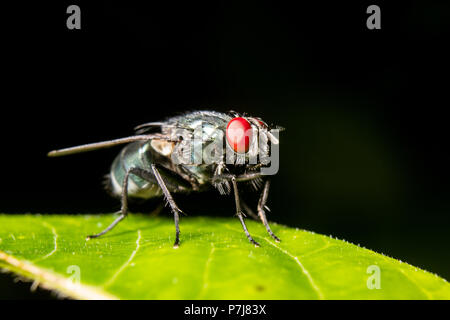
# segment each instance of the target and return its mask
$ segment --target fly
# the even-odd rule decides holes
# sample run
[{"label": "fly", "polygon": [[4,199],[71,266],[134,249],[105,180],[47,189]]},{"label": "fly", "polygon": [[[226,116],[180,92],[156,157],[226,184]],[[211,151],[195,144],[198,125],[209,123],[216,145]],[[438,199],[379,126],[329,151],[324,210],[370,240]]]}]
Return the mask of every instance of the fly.
[{"label": "fly", "polygon": [[[162,122],[150,122],[135,127],[136,134],[128,137],[67,148],[49,152],[47,156],[54,157],[67,155],[127,144],[113,161],[107,181],[108,188],[113,195],[121,199],[121,208],[119,216],[105,229],[97,234],[87,236],[87,240],[100,237],[112,229],[128,215],[128,197],[148,199],[158,197],[164,197],[173,212],[176,232],[174,248],[178,248],[180,241],[179,216],[182,213],[171,194],[179,193],[199,192],[213,188],[217,189],[221,194],[234,194],[236,214],[249,241],[256,246],[260,246],[249,233],[245,223],[243,209],[254,219],[260,219],[267,231],[275,241],[280,242],[279,238],[273,233],[268,223],[265,212],[268,208],[266,205],[270,184],[269,176],[278,172],[278,133],[282,128],[269,126],[259,118],[239,114],[235,112],[223,113],[212,111],[197,111],[170,118]],[[250,184],[255,191],[261,192],[257,207],[257,216],[239,196],[238,184]]]}]

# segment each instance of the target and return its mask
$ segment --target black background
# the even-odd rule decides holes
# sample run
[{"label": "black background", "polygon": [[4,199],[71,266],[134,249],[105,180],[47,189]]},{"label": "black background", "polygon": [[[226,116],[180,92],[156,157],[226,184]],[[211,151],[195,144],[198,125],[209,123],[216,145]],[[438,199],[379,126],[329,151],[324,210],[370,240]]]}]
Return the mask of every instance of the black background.
[{"label": "black background", "polygon": [[[41,3],[29,2],[2,5],[2,76],[0,186],[0,213],[99,213],[116,211],[121,205],[104,192],[101,182],[119,148],[54,159],[45,157],[48,150],[131,135],[134,126],[191,110],[207,109],[220,111],[235,110],[249,113],[286,128],[281,137],[280,172],[273,178],[269,220],[345,239],[450,278],[448,241],[450,200],[448,135],[448,37],[450,4],[421,1],[388,3],[383,1],[291,3],[257,1],[159,2],[145,4],[132,1],[58,1]],[[234,215],[233,199],[211,193],[177,197],[180,207],[190,215]],[[15,286],[8,275],[0,278],[0,297],[48,298],[44,293],[28,294],[29,285]],[[366,7],[374,3],[381,7],[381,30],[368,30]],[[81,7],[81,30],[68,30],[66,9],[72,3]],[[133,211],[150,211],[158,203],[152,201],[136,207]]]}]

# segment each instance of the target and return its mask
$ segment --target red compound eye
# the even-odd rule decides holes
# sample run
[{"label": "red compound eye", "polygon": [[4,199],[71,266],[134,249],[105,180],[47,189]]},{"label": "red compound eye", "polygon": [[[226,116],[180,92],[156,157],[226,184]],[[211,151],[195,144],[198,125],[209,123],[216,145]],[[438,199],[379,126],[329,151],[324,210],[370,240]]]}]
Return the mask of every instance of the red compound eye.
[{"label": "red compound eye", "polygon": [[242,153],[246,153],[250,147],[250,143],[252,136],[252,128],[249,122],[245,119],[241,117],[238,117],[231,120],[227,125],[226,134],[228,142],[235,152]]}]

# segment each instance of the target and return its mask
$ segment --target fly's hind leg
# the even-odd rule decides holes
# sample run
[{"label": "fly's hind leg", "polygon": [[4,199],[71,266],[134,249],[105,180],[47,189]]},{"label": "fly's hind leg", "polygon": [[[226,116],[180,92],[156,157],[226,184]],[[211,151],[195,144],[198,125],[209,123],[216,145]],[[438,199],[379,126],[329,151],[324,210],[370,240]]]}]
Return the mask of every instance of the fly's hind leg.
[{"label": "fly's hind leg", "polygon": [[124,178],[122,189],[122,205],[120,215],[113,223],[100,233],[93,235],[88,236],[87,240],[98,237],[103,235],[112,229],[122,220],[127,216],[128,210],[128,179],[130,174],[133,174],[141,178],[151,182],[156,178],[158,184],[162,190],[165,197],[170,205],[173,212],[174,216],[176,231],[176,235],[174,244],[174,248],[178,248],[179,244],[179,236],[180,232],[179,225],[179,212],[183,213],[178,207],[172,197],[161,176],[159,172],[154,164],[151,164],[152,171],[150,171],[138,168],[130,168],[127,172]]},{"label": "fly's hind leg", "polygon": [[121,201],[121,208],[119,217],[105,229],[101,232],[97,234],[87,236],[85,240],[90,240],[90,239],[99,237],[103,235],[111,230],[121,221],[127,216],[128,212],[128,181],[129,175],[133,173],[133,167],[126,172],[123,182],[122,186]]},{"label": "fly's hind leg", "polygon": [[266,208],[266,204],[269,191],[270,184],[270,180],[267,180],[264,187],[263,191],[259,200],[257,208],[258,214],[267,231],[270,235],[276,242],[280,242],[281,241],[272,231],[268,223],[265,212],[264,208]]}]

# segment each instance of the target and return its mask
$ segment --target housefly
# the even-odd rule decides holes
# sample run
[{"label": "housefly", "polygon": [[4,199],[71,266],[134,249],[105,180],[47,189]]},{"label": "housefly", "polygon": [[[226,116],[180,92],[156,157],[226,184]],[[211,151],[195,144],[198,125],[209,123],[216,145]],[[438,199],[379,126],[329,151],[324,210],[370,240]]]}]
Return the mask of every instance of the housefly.
[{"label": "housefly", "polygon": [[[178,247],[180,242],[179,215],[181,211],[174,200],[172,194],[179,193],[200,192],[214,187],[222,194],[233,194],[235,200],[236,214],[249,241],[256,246],[260,246],[249,233],[245,223],[243,208],[251,217],[261,220],[267,231],[275,241],[281,241],[270,229],[265,213],[268,209],[266,205],[270,184],[269,176],[275,174],[278,170],[279,131],[283,128],[275,126],[270,126],[261,119],[232,111],[228,113],[221,113],[213,111],[196,111],[169,118],[162,122],[150,122],[135,127],[135,135],[123,138],[72,147],[49,152],[48,156],[52,157],[68,155],[126,144],[113,162],[107,180],[108,188],[113,195],[121,199],[121,209],[117,218],[105,229],[100,233],[88,236],[87,239],[95,238],[103,235],[112,229],[128,215],[128,197],[148,199],[163,196],[169,205],[174,216],[176,233],[174,247]],[[253,189],[261,193],[257,207],[257,215],[240,199],[238,186],[242,184],[250,184]]]}]

